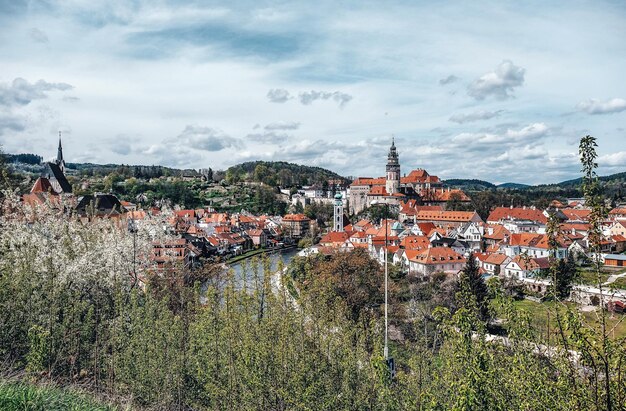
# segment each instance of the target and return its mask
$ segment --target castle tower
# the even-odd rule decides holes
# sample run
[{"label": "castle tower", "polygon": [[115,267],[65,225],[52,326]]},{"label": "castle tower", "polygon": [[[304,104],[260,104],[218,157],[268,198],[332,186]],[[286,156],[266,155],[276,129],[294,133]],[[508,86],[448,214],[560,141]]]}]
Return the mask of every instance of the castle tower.
[{"label": "castle tower", "polygon": [[339,192],[335,196],[334,209],[333,231],[338,232],[343,232],[344,230],[343,218],[344,214],[342,196]]},{"label": "castle tower", "polygon": [[65,171],[65,163],[63,157],[62,147],[61,140],[61,131],[59,131],[59,142],[57,156],[55,163],[56,163],[64,174]]},{"label": "castle tower", "polygon": [[392,144],[389,150],[388,157],[388,161],[386,167],[386,190],[389,195],[399,192],[400,186],[400,167],[398,155],[395,145],[395,140],[392,136]]}]

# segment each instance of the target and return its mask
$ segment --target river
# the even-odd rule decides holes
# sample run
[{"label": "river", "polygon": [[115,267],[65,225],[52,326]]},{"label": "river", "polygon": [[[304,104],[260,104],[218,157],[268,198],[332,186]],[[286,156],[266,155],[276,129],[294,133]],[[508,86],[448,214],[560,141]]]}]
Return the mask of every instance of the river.
[{"label": "river", "polygon": [[[267,254],[270,261],[270,274],[276,272],[280,260],[282,260],[285,267],[289,264],[292,259],[296,256],[299,250],[296,248],[290,248],[292,249],[281,250]],[[242,278],[244,261],[247,263],[247,277],[249,281],[253,281],[252,257],[251,258],[232,264],[226,265],[230,268],[234,270],[237,283],[241,283]],[[263,279],[264,271],[262,261],[263,255],[258,255],[259,267],[259,279]]]},{"label": "river", "polygon": [[[235,263],[225,265],[225,269],[233,269],[235,275],[234,279],[236,288],[241,289],[243,285],[243,271],[244,261],[247,265],[247,281],[246,288],[250,290],[254,288],[255,276],[253,272],[252,264],[254,257],[252,257]],[[275,252],[268,253],[267,255],[270,261],[270,274],[275,273],[278,267],[279,262],[281,259],[286,267],[297,254],[299,250],[296,248],[290,248],[292,249],[279,250]],[[258,276],[257,281],[262,284],[264,274],[264,269],[262,261],[263,255],[257,256],[258,262]],[[206,291],[210,283],[206,282],[201,286],[200,299],[201,302],[206,302]],[[213,285],[219,288],[225,286],[222,282]]]}]

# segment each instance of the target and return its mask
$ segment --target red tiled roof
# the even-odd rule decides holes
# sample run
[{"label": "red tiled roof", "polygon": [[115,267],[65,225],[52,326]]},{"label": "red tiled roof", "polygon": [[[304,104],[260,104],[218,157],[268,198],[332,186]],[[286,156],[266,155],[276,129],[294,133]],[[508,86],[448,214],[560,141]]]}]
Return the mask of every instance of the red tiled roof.
[{"label": "red tiled roof", "polygon": [[520,208],[498,207],[490,213],[487,219],[488,222],[496,222],[502,220],[512,219],[523,220],[527,220],[539,222],[543,224],[547,224],[547,219],[541,210],[530,208]]},{"label": "red tiled roof", "polygon": [[251,229],[245,231],[246,234],[251,237],[260,236],[263,234],[263,230],[257,229]]},{"label": "red tiled roof", "polygon": [[504,254],[498,253],[494,253],[489,255],[485,261],[487,263],[496,265],[500,265],[504,263],[507,259],[508,257]]},{"label": "red tiled roof", "polygon": [[416,216],[416,220],[429,221],[439,221],[462,222],[466,222],[470,221],[475,216],[476,212],[454,211],[419,211]]},{"label": "red tiled roof", "polygon": [[564,223],[560,225],[561,229],[561,230],[568,231],[572,230],[573,229],[577,231],[589,231],[590,229],[590,224],[588,223]]},{"label": "red tiled roof", "polygon": [[386,183],[386,178],[382,177],[377,178],[363,177],[358,177],[358,178],[354,180],[351,184],[351,186],[355,186],[364,185],[370,186],[385,185]]},{"label": "red tiled roof", "polygon": [[331,231],[322,237],[319,243],[323,245],[332,244],[342,244],[350,237],[350,233],[344,231],[344,232]]},{"label": "red tiled roof", "polygon": [[386,190],[385,186],[375,186],[370,190],[369,195],[382,196],[387,196],[389,195]]},{"label": "red tiled roof", "polygon": [[288,214],[283,217],[283,221],[299,221],[301,222],[306,221],[310,221],[310,220],[306,215],[302,214]]},{"label": "red tiled roof", "polygon": [[588,221],[589,216],[591,212],[591,210],[587,209],[573,209],[570,208],[561,210],[568,218],[568,220],[579,221]]},{"label": "red tiled roof", "polygon": [[539,269],[548,269],[550,266],[550,258],[532,258],[522,255],[518,255],[513,258],[511,262],[515,262],[522,270],[527,271]]},{"label": "red tiled roof", "polygon": [[[510,235],[509,245],[531,247],[543,249],[549,249],[549,240],[548,236],[544,234],[528,233],[515,233]],[[562,235],[557,237],[557,241],[560,247],[566,247],[570,245],[572,241],[567,237]]]},{"label": "red tiled roof", "polygon": [[414,261],[422,264],[431,265],[445,264],[453,262],[456,263],[463,263],[467,260],[464,257],[456,252],[451,248],[447,247],[433,247],[420,251],[422,252],[418,253],[412,261]]},{"label": "red tiled roof", "polygon": [[424,236],[418,236],[410,235],[412,236],[407,236],[402,239],[400,246],[405,249],[422,249],[427,248],[430,244],[428,237]]},{"label": "red tiled roof", "polygon": [[33,193],[49,193],[55,195],[57,194],[54,190],[50,182],[47,178],[43,177],[39,177],[34,184],[30,191],[31,195]]},{"label": "red tiled roof", "polygon": [[613,209],[609,212],[609,215],[626,215],[626,207],[621,206]]},{"label": "red tiled roof", "polygon": [[494,228],[492,234],[485,233],[483,237],[486,239],[490,239],[492,240],[499,241],[503,240],[505,235],[511,235],[510,231],[503,226],[501,225],[500,225],[491,226]]}]

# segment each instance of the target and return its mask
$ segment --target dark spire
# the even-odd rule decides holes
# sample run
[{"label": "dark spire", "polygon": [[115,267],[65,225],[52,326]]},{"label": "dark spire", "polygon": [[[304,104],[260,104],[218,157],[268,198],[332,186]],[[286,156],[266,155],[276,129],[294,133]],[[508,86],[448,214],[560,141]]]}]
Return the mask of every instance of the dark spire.
[{"label": "dark spire", "polygon": [[59,141],[57,157],[56,161],[58,165],[64,161],[63,158],[62,148],[61,137],[61,131],[59,131]]}]

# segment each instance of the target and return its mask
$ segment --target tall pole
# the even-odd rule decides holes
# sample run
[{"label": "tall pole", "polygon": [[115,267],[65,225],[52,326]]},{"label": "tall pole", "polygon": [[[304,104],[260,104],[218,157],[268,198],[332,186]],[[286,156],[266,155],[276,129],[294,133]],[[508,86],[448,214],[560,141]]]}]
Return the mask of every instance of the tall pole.
[{"label": "tall pole", "polygon": [[[385,218],[385,251],[384,255],[385,261],[385,279],[384,283],[385,291],[385,306],[384,310],[385,318],[385,329],[384,350],[384,354],[385,360],[388,360],[388,283],[387,285],[388,277],[388,218]],[[389,211],[388,205],[389,204],[385,203],[386,215],[388,217]]]}]

